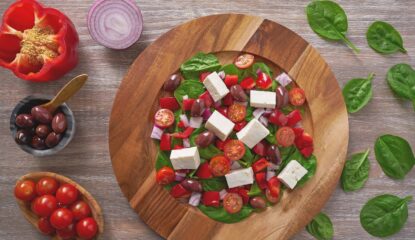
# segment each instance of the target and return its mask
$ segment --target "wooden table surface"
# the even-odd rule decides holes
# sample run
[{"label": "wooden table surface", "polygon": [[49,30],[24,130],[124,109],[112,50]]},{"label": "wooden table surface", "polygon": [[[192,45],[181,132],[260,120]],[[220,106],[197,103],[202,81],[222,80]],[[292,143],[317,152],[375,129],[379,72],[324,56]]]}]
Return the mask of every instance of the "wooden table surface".
[{"label": "wooden table surface", "polygon": [[[275,1],[226,1],[212,0],[208,1],[156,0],[137,1],[142,11],[145,23],[143,34],[140,41],[127,50],[117,51],[107,49],[94,42],[89,35],[86,22],[86,15],[93,0],[67,0],[63,1],[43,0],[44,4],[55,7],[64,12],[75,22],[80,38],[80,62],[77,68],[58,81],[42,84],[29,83],[18,79],[9,71],[0,69],[0,204],[0,239],[48,239],[41,235],[23,218],[13,197],[13,189],[16,179],[22,175],[32,171],[50,171],[59,173],[69,177],[81,184],[95,196],[103,208],[105,217],[105,230],[104,239],[160,239],[157,235],[139,219],[131,209],[122,194],[114,177],[108,150],[108,122],[113,100],[119,84],[132,61],[155,39],[176,25],[197,17],[219,13],[235,12],[261,16],[283,24],[303,37],[318,49],[334,71],[341,87],[351,78],[367,76],[372,71],[377,75],[373,82],[374,96],[371,102],[357,114],[350,115],[350,130],[349,153],[371,148],[371,165],[370,178],[363,190],[346,194],[338,187],[324,209],[333,221],[335,230],[335,239],[374,239],[363,230],[359,222],[359,212],[364,203],[370,198],[382,193],[392,193],[400,196],[415,195],[415,170],[411,171],[403,181],[392,180],[384,175],[374,157],[373,150],[374,141],[379,135],[387,133],[399,135],[407,139],[415,150],[415,114],[410,103],[394,97],[385,80],[385,75],[389,67],[397,63],[405,62],[415,66],[415,4],[413,0],[355,0],[339,1],[349,16],[349,37],[362,51],[357,56],[343,44],[323,40],[313,33],[307,24],[304,8],[309,1],[297,0]],[[16,145],[10,135],[9,128],[9,119],[12,109],[19,100],[30,94],[54,94],[71,78],[82,73],[90,74],[90,78],[86,85],[76,96],[68,102],[77,119],[77,134],[69,146],[56,156],[43,158],[35,158],[21,151]],[[367,46],[365,35],[368,25],[374,20],[384,20],[393,24],[402,34],[408,54],[396,54],[389,56],[383,56],[376,53]],[[389,239],[415,239],[415,203],[410,203],[409,219],[403,230]],[[14,0],[1,0],[0,5],[0,15],[7,7]],[[305,230],[296,235],[295,239],[312,239]]]}]

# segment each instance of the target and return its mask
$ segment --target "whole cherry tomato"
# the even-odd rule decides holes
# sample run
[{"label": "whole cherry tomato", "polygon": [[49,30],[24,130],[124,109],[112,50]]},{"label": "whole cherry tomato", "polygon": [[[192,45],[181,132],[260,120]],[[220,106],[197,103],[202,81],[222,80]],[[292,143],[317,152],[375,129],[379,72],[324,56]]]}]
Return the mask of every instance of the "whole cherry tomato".
[{"label": "whole cherry tomato", "polygon": [[71,239],[73,239],[76,235],[76,233],[75,224],[73,223],[67,226],[67,227],[56,231],[58,236],[64,240]]},{"label": "whole cherry tomato", "polygon": [[243,204],[243,200],[241,196],[239,194],[235,193],[227,193],[223,201],[223,204],[224,208],[228,213],[233,214],[239,212],[242,208]]},{"label": "whole cherry tomato", "polygon": [[48,218],[43,217],[39,219],[37,224],[40,231],[42,233],[46,235],[51,235],[56,232],[55,231],[55,230],[50,223],[48,219]]},{"label": "whole cherry tomato", "polygon": [[54,195],[56,192],[59,186],[59,184],[57,180],[53,178],[49,177],[44,177],[39,180],[36,185],[36,194],[40,196],[50,194],[50,195]]},{"label": "whole cherry tomato", "polygon": [[254,61],[254,56],[252,54],[248,54],[246,53],[239,56],[235,59],[234,63],[238,68],[243,69],[249,68],[253,63]]},{"label": "whole cherry tomato", "polygon": [[244,156],[246,150],[244,144],[239,140],[234,139],[226,142],[224,148],[224,155],[229,159],[234,161],[239,160]]},{"label": "whole cherry tomato", "polygon": [[85,239],[89,239],[93,238],[96,234],[98,230],[98,227],[96,222],[93,218],[89,217],[81,220],[76,224],[76,231],[78,236]]},{"label": "whole cherry tomato", "polygon": [[25,180],[17,183],[14,190],[15,197],[23,201],[30,201],[36,197],[35,188],[35,184],[33,181],[29,180]]},{"label": "whole cherry tomato", "polygon": [[81,200],[76,202],[70,206],[70,209],[72,212],[75,220],[80,220],[84,218],[89,217],[91,214],[91,210],[89,204],[84,201]]},{"label": "whole cherry tomato", "polygon": [[71,211],[65,208],[59,208],[53,212],[50,218],[50,222],[53,227],[59,230],[66,228],[73,222],[73,215]]},{"label": "whole cherry tomato", "polygon": [[173,169],[169,167],[165,166],[163,167],[157,171],[156,178],[157,183],[161,185],[166,185],[172,183],[175,179],[175,173]]},{"label": "whole cherry tomato", "polygon": [[33,212],[39,216],[43,217],[47,217],[49,216],[56,210],[57,206],[57,201],[55,197],[51,195],[44,195],[35,199],[33,202],[32,208]]},{"label": "whole cherry tomato", "polygon": [[223,176],[226,174],[230,172],[230,166],[231,168],[230,161],[224,156],[219,155],[212,158],[209,163],[209,168],[211,172],[214,176]]},{"label": "whole cherry tomato", "polygon": [[64,184],[60,187],[59,187],[56,193],[56,198],[58,201],[59,202],[65,205],[67,205],[71,204],[77,200],[78,198],[79,192],[76,187],[71,184]]}]

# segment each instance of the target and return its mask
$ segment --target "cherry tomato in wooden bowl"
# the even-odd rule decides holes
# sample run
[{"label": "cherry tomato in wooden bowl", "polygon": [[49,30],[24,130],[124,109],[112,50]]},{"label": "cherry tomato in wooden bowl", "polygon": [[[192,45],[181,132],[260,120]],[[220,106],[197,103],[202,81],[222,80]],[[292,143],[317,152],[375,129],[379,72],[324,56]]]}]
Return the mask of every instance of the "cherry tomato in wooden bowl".
[{"label": "cherry tomato in wooden bowl", "polygon": [[163,128],[167,128],[173,125],[174,121],[175,121],[174,114],[171,110],[167,109],[159,109],[156,113],[154,117],[155,123],[158,127]]},{"label": "cherry tomato in wooden bowl", "polygon": [[276,139],[279,145],[284,146],[282,147],[287,147],[292,146],[295,140],[295,134],[292,128],[290,127],[282,127],[280,128],[279,128],[276,134]]},{"label": "cherry tomato in wooden bowl", "polygon": [[163,167],[157,171],[156,176],[156,180],[158,184],[162,185],[166,185],[172,183],[175,179],[175,173],[173,169],[169,167],[165,166]]},{"label": "cherry tomato in wooden bowl", "polygon": [[246,150],[244,144],[239,140],[234,139],[226,142],[224,146],[224,155],[229,159],[234,161],[239,160],[244,156]]},{"label": "cherry tomato in wooden bowl", "polygon": [[254,55],[246,53],[239,56],[235,59],[234,63],[238,68],[243,69],[249,68],[254,62]]},{"label": "cherry tomato in wooden bowl", "polygon": [[220,155],[212,158],[209,163],[209,168],[211,172],[214,176],[223,176],[231,171],[230,170],[231,165],[229,159],[228,159],[224,156]]},{"label": "cherry tomato in wooden bowl", "polygon": [[305,102],[306,99],[304,90],[300,88],[294,88],[289,91],[289,100],[292,105],[297,106],[302,106]]},{"label": "cherry tomato in wooden bowl", "polygon": [[231,214],[238,213],[242,208],[243,204],[243,200],[241,196],[239,194],[235,193],[227,193],[225,197],[224,196],[223,204],[224,208],[227,212]]}]

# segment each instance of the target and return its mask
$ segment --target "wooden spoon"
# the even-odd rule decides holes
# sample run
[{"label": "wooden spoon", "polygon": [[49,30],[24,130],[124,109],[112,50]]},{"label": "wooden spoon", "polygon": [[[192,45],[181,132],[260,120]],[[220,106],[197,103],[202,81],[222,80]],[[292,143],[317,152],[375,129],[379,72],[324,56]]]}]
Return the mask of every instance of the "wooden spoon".
[{"label": "wooden spoon", "polygon": [[[102,234],[104,230],[104,225],[103,214],[101,208],[97,202],[88,191],[78,184],[72,180],[64,176],[60,175],[56,173],[48,172],[34,172],[23,176],[18,179],[17,183],[26,180],[31,180],[35,182],[35,183],[44,177],[51,177],[57,180],[61,184],[68,183],[73,185],[79,190],[80,194],[80,199],[84,201],[89,204],[92,213],[92,217],[96,220],[98,227],[98,231],[96,237],[93,239],[99,239]],[[39,218],[31,209],[30,202],[26,202],[16,199],[17,203],[25,218],[34,226],[39,230],[37,223]],[[56,235],[54,235],[52,239],[57,240],[62,239]]]},{"label": "wooden spoon", "polygon": [[88,78],[88,74],[83,74],[74,78],[65,85],[52,100],[42,105],[41,106],[41,107],[46,108],[49,112],[53,114],[57,108],[71,97],[84,85]]}]

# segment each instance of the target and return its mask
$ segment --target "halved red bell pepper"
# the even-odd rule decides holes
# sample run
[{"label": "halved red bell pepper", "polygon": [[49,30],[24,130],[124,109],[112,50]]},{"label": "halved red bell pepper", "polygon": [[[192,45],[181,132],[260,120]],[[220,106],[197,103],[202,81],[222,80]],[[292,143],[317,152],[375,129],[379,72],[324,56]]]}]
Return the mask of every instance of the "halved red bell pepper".
[{"label": "halved red bell pepper", "polygon": [[203,100],[205,104],[206,107],[210,107],[212,106],[214,102],[213,99],[208,91],[207,91],[203,93],[199,96],[199,99]]},{"label": "halved red bell pepper", "polygon": [[177,185],[173,186],[170,192],[171,195],[175,198],[187,197],[188,196],[192,193],[191,192],[187,190],[180,184],[175,184]]},{"label": "halved red bell pepper", "polygon": [[162,97],[164,98],[160,98],[159,101],[160,108],[164,108],[169,109],[173,111],[177,110],[181,107],[180,106],[175,97]]},{"label": "halved red bell pepper", "polygon": [[255,173],[265,170],[270,164],[265,158],[262,158],[252,164],[252,168]]},{"label": "halved red bell pepper", "polygon": [[176,132],[170,135],[173,137],[176,138],[184,139],[189,138],[189,137],[192,133],[194,130],[195,129],[191,127],[187,127],[189,128],[186,128],[184,132]]},{"label": "halved red bell pepper", "polygon": [[183,110],[186,111],[190,111],[195,100],[196,99],[183,99]]},{"label": "halved red bell pepper", "polygon": [[225,85],[228,87],[230,87],[234,85],[238,84],[238,75],[226,75],[224,81]]},{"label": "halved red bell pepper", "polygon": [[256,181],[260,189],[265,189],[267,188],[266,173],[264,172],[259,172],[261,173],[256,173],[255,176]]},{"label": "halved red bell pepper", "polygon": [[0,66],[11,70],[19,78],[36,82],[43,82],[58,79],[71,70],[78,64],[78,54],[77,52],[79,41],[78,35],[74,26],[70,19],[61,12],[53,8],[46,8],[36,1],[30,0],[19,0],[10,6],[4,13],[2,25],[0,28]]},{"label": "halved red bell pepper", "polygon": [[234,101],[233,97],[229,92],[222,100],[223,105],[228,106],[232,105]]},{"label": "halved red bell pepper", "polygon": [[202,72],[199,76],[199,80],[200,82],[204,82],[205,78],[212,73],[210,72]]},{"label": "halved red bell pepper", "polygon": [[162,134],[160,142],[160,150],[164,151],[168,151],[171,150],[171,138],[170,134],[169,134],[163,133],[165,134]]},{"label": "halved red bell pepper", "polygon": [[206,163],[201,164],[198,169],[196,173],[197,174],[195,175],[201,179],[207,179],[212,177],[212,174],[209,167],[209,163],[208,162],[204,162]]},{"label": "halved red bell pepper", "polygon": [[243,89],[249,90],[254,88],[256,84],[254,79],[252,77],[248,77],[244,79],[243,79],[241,83],[240,84]]},{"label": "halved red bell pepper", "polygon": [[296,109],[297,110],[294,110],[290,113],[287,115],[288,120],[287,125],[288,126],[293,127],[299,122],[303,119],[302,118],[300,111]]},{"label": "halved red bell pepper", "polygon": [[207,206],[219,207],[220,203],[220,197],[219,192],[215,191],[207,191],[203,193],[202,198],[202,203]]}]

